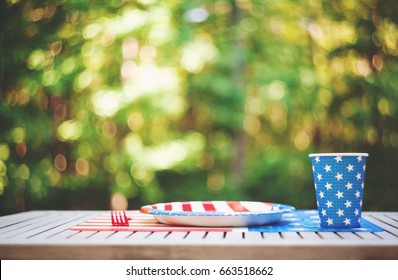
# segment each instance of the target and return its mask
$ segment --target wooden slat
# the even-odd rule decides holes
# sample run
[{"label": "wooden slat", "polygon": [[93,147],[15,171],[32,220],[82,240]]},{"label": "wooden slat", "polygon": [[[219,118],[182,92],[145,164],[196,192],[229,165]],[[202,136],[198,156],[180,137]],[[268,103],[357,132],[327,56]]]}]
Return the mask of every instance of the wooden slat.
[{"label": "wooden slat", "polygon": [[127,239],[132,239],[137,240],[144,239],[151,235],[153,233],[143,232],[135,232],[135,233],[127,237]]},{"label": "wooden slat", "polygon": [[180,240],[184,239],[187,235],[189,233],[185,232],[173,232],[169,233],[166,237],[166,239],[171,240]]},{"label": "wooden slat", "polygon": [[206,234],[206,232],[197,231],[197,232],[195,231],[193,232],[189,232],[187,236],[186,234],[185,240],[189,241],[198,240],[204,239],[204,238]]},{"label": "wooden slat", "polygon": [[89,217],[86,213],[82,215],[76,215],[66,216],[62,219],[57,220],[52,223],[48,224],[42,228],[36,231],[28,231],[24,233],[19,235],[18,238],[27,238],[38,239],[47,238],[51,236],[54,236],[59,233],[64,231],[64,230],[69,228],[80,222],[80,221]]},{"label": "wooden slat", "polygon": [[317,232],[284,232],[280,233],[240,232],[147,232],[105,231],[75,231],[67,229],[77,224],[86,221],[91,217],[106,216],[108,211],[35,211],[0,217],[0,258],[43,258],[47,259],[56,258],[81,258],[85,259],[114,258],[154,258],[153,253],[164,258],[216,258],[223,259],[256,258],[295,259],[330,258],[335,259],[398,258],[398,213],[384,212],[364,212],[363,216],[371,222],[386,230],[381,232]]},{"label": "wooden slat", "polygon": [[4,231],[3,229],[5,229],[11,226],[26,222],[33,221],[42,217],[44,217],[50,215],[46,212],[26,212],[22,213],[0,217],[0,233]]},{"label": "wooden slat", "polygon": [[0,234],[1,237],[9,238],[13,237],[17,237],[22,238],[33,235],[40,232],[44,230],[53,227],[51,226],[55,221],[55,223],[60,220],[60,217],[56,215],[50,215],[47,217],[41,218],[32,222],[28,222],[24,223],[12,230],[9,230]]},{"label": "wooden slat", "polygon": [[318,234],[322,239],[329,240],[338,240],[343,238],[334,232],[318,232]]},{"label": "wooden slat", "polygon": [[396,213],[390,213],[386,214],[386,216],[391,218],[397,221],[398,221],[398,214]]},{"label": "wooden slat", "polygon": [[245,232],[244,234],[244,238],[247,240],[262,240],[263,238],[262,234],[259,232]]},{"label": "wooden slat", "polygon": [[35,217],[37,218],[32,220],[27,218],[23,219],[19,219],[14,221],[10,220],[5,224],[1,224],[0,229],[0,236],[4,236],[8,233],[13,231],[17,231],[27,227],[36,223],[42,221],[43,217],[46,218],[50,216],[51,215],[46,214],[39,217]]},{"label": "wooden slat", "polygon": [[51,240],[64,240],[69,238],[80,233],[79,231],[78,231],[65,230],[58,232],[52,235],[47,236],[46,239]]},{"label": "wooden slat", "polygon": [[317,233],[313,232],[300,232],[299,234],[301,237],[302,238],[306,240],[310,240],[319,241],[321,238]]},{"label": "wooden slat", "polygon": [[281,240],[282,238],[280,234],[279,233],[269,232],[265,232],[267,233],[263,233],[263,238],[267,240]]},{"label": "wooden slat", "polygon": [[241,232],[228,232],[226,233],[224,238],[227,240],[237,240],[242,241],[243,239],[243,233]]},{"label": "wooden slat", "polygon": [[205,239],[210,240],[219,240],[224,239],[224,233],[222,232],[208,232],[205,237]]},{"label": "wooden slat", "polygon": [[356,236],[357,235],[361,238],[367,240],[377,240],[382,238],[378,236],[373,233],[369,232],[356,232]]},{"label": "wooden slat", "polygon": [[152,234],[147,236],[146,239],[149,240],[158,240],[165,239],[168,234],[170,233],[166,232],[153,232]]},{"label": "wooden slat", "polygon": [[112,235],[116,233],[116,232],[107,231],[103,231],[101,232],[97,232],[94,234],[89,236],[88,239],[93,240],[104,240],[111,236]]},{"label": "wooden slat", "polygon": [[89,239],[90,237],[91,236],[96,234],[99,232],[85,231],[81,231],[79,232],[77,233],[79,234],[72,235],[67,239],[68,241],[75,240]]},{"label": "wooden slat", "polygon": [[361,239],[356,233],[350,232],[336,232],[336,234],[337,234],[343,238],[343,239],[348,240],[356,240]]},{"label": "wooden slat", "polygon": [[289,240],[302,239],[300,235],[296,232],[282,232],[281,234],[281,238],[284,239]]},{"label": "wooden slat", "polygon": [[383,215],[382,218],[383,222],[384,222],[398,229],[398,221],[392,218],[387,215]]},{"label": "wooden slat", "polygon": [[389,232],[397,237],[398,237],[398,229],[384,222],[384,221],[382,216],[376,216],[376,217],[372,215],[373,216],[369,216],[365,217],[371,222],[379,226],[384,229],[384,230]]},{"label": "wooden slat", "polygon": [[114,240],[123,240],[127,238],[133,234],[133,232],[121,231],[117,231],[119,232],[116,232],[108,237],[107,239]]},{"label": "wooden slat", "polygon": [[376,232],[374,233],[377,237],[378,235],[381,239],[392,240],[397,240],[397,236],[394,235],[388,232],[384,231],[380,232]]}]

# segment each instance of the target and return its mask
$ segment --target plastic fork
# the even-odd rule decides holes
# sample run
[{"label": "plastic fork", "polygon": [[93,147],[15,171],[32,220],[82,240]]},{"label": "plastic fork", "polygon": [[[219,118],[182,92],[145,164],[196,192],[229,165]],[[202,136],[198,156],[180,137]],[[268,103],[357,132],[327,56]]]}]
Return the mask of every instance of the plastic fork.
[{"label": "plastic fork", "polygon": [[111,221],[113,226],[129,226],[129,219],[126,214],[125,211],[111,211]]}]

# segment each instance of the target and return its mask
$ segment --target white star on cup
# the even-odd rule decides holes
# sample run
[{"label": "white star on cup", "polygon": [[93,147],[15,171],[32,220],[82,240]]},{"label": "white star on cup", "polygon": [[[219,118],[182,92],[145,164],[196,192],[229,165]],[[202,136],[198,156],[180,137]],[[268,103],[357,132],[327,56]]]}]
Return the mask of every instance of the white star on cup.
[{"label": "white star on cup", "polygon": [[343,174],[337,173],[335,177],[337,180],[338,181],[343,179]]},{"label": "white star on cup", "polygon": [[331,166],[330,166],[326,164],[324,168],[326,172],[330,172],[331,170]]},{"label": "white star on cup", "polygon": [[340,200],[340,198],[344,197],[343,194],[343,192],[338,191],[336,194],[336,195]]},{"label": "white star on cup", "polygon": [[344,210],[338,209],[339,210],[335,213],[338,214],[339,217],[344,216]]}]

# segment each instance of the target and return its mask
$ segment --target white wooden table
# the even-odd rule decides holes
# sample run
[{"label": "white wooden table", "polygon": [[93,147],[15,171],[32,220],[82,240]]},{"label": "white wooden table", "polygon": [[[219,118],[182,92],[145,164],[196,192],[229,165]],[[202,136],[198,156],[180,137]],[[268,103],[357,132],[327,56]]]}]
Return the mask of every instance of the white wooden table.
[{"label": "white wooden table", "polygon": [[0,259],[152,259],[300,259],[398,259],[398,212],[364,212],[363,217],[384,229],[383,232],[366,233],[352,232],[288,232],[270,233],[248,232],[243,233],[237,232],[226,233],[218,232],[136,232],[110,231],[70,231],[70,227],[102,214],[107,211],[32,211],[0,217]]}]

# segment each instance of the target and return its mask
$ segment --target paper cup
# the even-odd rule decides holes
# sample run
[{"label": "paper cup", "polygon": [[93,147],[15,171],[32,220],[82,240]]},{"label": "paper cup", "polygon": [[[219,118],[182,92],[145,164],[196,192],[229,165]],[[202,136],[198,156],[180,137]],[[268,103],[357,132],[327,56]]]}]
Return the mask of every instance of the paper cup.
[{"label": "paper cup", "polygon": [[322,227],[349,228],[360,227],[365,174],[367,153],[319,153],[308,155],[311,159],[318,210],[321,224]]}]

